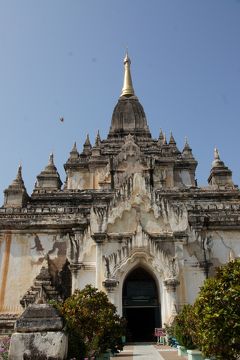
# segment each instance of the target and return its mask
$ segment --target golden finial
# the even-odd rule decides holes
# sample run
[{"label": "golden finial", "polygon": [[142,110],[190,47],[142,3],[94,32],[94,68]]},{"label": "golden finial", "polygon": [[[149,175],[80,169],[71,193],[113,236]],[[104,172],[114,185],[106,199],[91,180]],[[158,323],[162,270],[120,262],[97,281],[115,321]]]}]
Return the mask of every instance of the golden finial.
[{"label": "golden finial", "polygon": [[126,52],[126,55],[124,59],[124,68],[125,66],[124,77],[123,86],[121,96],[134,96],[134,92],[131,75],[130,69],[131,61],[128,55],[128,52]]}]

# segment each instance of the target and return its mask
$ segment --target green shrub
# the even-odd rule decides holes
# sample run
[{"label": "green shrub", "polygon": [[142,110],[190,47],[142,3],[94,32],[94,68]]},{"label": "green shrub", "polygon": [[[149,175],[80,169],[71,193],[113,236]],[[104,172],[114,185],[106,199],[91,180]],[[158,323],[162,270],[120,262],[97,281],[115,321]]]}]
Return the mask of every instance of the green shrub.
[{"label": "green shrub", "polygon": [[240,258],[217,269],[216,277],[212,279],[207,279],[202,287],[194,305],[194,320],[195,328],[192,332],[192,336],[206,356],[221,360],[234,360],[238,358],[240,354]]},{"label": "green shrub", "polygon": [[8,335],[4,336],[0,336],[0,360],[7,360],[8,358],[8,354],[10,343],[10,336],[6,336]]},{"label": "green shrub", "polygon": [[192,310],[193,310],[192,306],[188,304],[189,305],[184,305],[184,306],[180,312],[175,318],[172,325],[172,332],[174,336],[177,340],[179,344],[180,345],[185,347],[188,349],[193,349],[197,348],[193,341],[192,334],[191,330],[193,325],[193,316]]},{"label": "green shrub", "polygon": [[58,304],[57,306],[66,321],[67,327],[69,334],[69,357],[74,357],[77,359],[81,359],[87,356],[90,358],[104,352],[108,349],[122,349],[121,338],[125,333],[125,329],[124,322],[116,312],[116,308],[108,299],[107,295],[103,292],[98,290],[90,285],[88,285],[82,290],[76,290],[74,294],[65,300],[63,304]]}]

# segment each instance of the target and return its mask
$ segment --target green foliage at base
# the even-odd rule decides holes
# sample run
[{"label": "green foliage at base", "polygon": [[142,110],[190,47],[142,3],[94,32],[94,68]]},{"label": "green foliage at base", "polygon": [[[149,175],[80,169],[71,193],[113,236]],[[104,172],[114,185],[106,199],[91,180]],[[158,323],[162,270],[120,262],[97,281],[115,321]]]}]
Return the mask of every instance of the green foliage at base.
[{"label": "green foliage at base", "polygon": [[193,306],[189,305],[184,306],[180,313],[176,316],[171,326],[166,328],[169,335],[174,337],[178,340],[179,344],[189,349],[199,348],[205,356],[217,360],[236,360],[240,358],[240,259],[236,259],[217,269],[215,278],[205,280],[203,287],[201,288],[198,296]]},{"label": "green foliage at base", "polygon": [[177,340],[179,344],[180,345],[185,347],[188,349],[193,349],[197,348],[193,341],[191,331],[193,314],[192,313],[193,310],[191,305],[184,305],[184,306],[180,313],[176,316],[172,325],[172,331],[173,335]]},{"label": "green foliage at base", "polygon": [[4,335],[6,336],[0,336],[0,360],[6,360],[8,359],[8,355],[10,343],[10,336]]},{"label": "green foliage at base", "polygon": [[76,290],[72,296],[65,300],[65,302],[57,305],[57,307],[66,321],[67,327],[69,334],[69,356],[78,359],[84,358],[85,356],[92,357],[104,352],[108,349],[122,349],[121,337],[125,334],[125,326],[124,322],[116,312],[116,308],[108,299],[107,295],[103,292],[98,290],[90,285],[88,285],[82,290]]},{"label": "green foliage at base", "polygon": [[204,286],[202,287],[194,305],[195,321],[195,332],[192,333],[195,340],[205,355],[209,357],[212,356],[220,360],[233,360],[238,358],[240,354],[240,258],[217,269],[216,277],[205,281]]}]

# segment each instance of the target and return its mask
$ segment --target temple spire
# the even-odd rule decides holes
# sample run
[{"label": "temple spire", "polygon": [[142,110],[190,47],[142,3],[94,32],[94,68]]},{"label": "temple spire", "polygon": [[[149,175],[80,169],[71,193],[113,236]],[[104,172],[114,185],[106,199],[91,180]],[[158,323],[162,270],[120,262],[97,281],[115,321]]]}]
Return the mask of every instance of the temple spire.
[{"label": "temple spire", "polygon": [[161,147],[163,144],[164,139],[164,135],[162,129],[160,129],[160,132],[158,142]]},{"label": "temple spire", "polygon": [[99,147],[101,143],[101,139],[100,135],[99,130],[98,130],[95,141],[95,147]]},{"label": "temple spire", "polygon": [[78,160],[79,156],[79,154],[77,148],[76,142],[75,141],[72,149],[70,153],[70,158],[69,156],[68,162],[74,162]]},{"label": "temple spire", "polygon": [[22,166],[23,165],[19,164],[17,174],[15,179],[13,180],[12,185],[13,186],[20,188],[25,189],[24,182],[22,176]]},{"label": "temple spire", "polygon": [[194,159],[192,152],[192,150],[188,142],[188,140],[186,136],[185,138],[185,142],[184,147],[182,151],[182,154],[183,158],[188,159]]},{"label": "temple spire", "polygon": [[4,207],[21,207],[25,206],[28,200],[28,196],[24,183],[22,176],[22,165],[20,164],[18,168],[17,176],[16,177],[8,188],[4,190]]},{"label": "temple spire", "polygon": [[173,136],[172,131],[170,134],[169,144],[172,145],[176,145],[176,142]]},{"label": "temple spire", "polygon": [[232,180],[232,174],[231,170],[227,167],[221,159],[220,156],[218,149],[215,146],[214,153],[214,160],[212,163],[212,167],[208,181],[209,185],[213,187],[215,189],[228,187],[229,188],[235,188],[234,184]]},{"label": "temple spire", "polygon": [[218,150],[216,146],[214,149],[214,161],[212,163],[212,168],[221,166],[225,166],[223,161],[220,159],[220,155]]},{"label": "temple spire", "polygon": [[35,184],[34,193],[36,193],[42,189],[44,189],[48,191],[56,190],[60,190],[62,183],[58,172],[56,167],[54,163],[54,156],[52,152],[49,157],[49,160],[47,165],[41,173],[37,176],[37,180]]},{"label": "temple spire", "polygon": [[19,182],[23,182],[22,173],[22,166],[20,162],[18,169],[17,175],[15,180]]},{"label": "temple spire", "polygon": [[127,52],[126,55],[124,59],[124,68],[125,66],[124,77],[123,86],[121,96],[134,96],[134,91],[132,81],[130,68],[131,62],[131,61],[129,57]]}]

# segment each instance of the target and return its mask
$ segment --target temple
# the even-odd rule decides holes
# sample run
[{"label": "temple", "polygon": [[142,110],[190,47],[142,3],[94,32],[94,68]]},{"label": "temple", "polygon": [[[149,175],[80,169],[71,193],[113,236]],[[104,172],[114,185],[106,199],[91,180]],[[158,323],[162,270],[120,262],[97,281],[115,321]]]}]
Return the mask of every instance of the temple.
[{"label": "temple", "polygon": [[51,153],[47,166],[37,176],[35,186],[31,195],[26,192],[20,165],[15,179],[4,192],[4,203],[0,211],[0,331],[10,331],[15,320],[29,304],[37,303],[40,299],[64,299],[77,289],[81,289],[89,283],[106,292],[121,314],[127,319],[127,341],[151,341],[154,329],[170,322],[184,304],[193,302],[205,278],[214,276],[216,267],[240,256],[240,195],[238,187],[232,182],[232,172],[221,159],[218,150],[214,149],[214,157],[208,183],[204,188],[198,187],[195,176],[197,164],[187,139],[183,149],[179,149],[172,134],[168,140],[161,130],[158,140],[152,137],[143,107],[135,94],[131,73],[131,63],[128,53],[124,60],[124,76],[122,92],[113,111],[109,132],[106,139],[101,139],[98,131],[93,146],[88,135],[80,153],[75,142],[64,167],[67,176],[62,183]]}]

